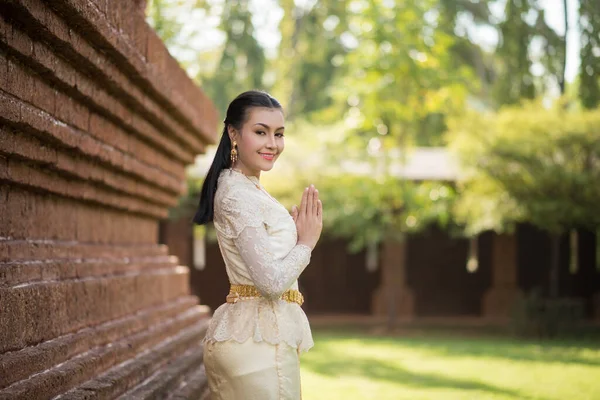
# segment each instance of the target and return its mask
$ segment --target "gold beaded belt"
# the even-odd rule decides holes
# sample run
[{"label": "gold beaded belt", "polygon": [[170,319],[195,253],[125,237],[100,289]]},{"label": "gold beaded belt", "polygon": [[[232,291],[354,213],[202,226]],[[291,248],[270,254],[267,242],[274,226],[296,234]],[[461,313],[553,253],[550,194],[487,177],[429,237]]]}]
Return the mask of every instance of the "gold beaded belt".
[{"label": "gold beaded belt", "polygon": [[[226,298],[227,303],[236,303],[239,299],[248,298],[262,297],[262,296],[256,287],[252,285],[230,284],[230,291]],[[298,303],[300,305],[302,305],[304,301],[304,298],[300,291],[293,289],[289,289],[284,292],[280,298],[286,301]]]}]

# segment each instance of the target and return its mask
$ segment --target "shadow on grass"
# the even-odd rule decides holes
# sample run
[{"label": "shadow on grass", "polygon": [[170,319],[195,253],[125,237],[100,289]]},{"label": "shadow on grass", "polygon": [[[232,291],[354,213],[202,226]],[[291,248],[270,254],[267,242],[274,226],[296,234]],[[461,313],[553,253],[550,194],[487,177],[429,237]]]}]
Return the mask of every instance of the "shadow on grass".
[{"label": "shadow on grass", "polygon": [[[318,353],[302,359],[303,367],[317,374],[334,377],[343,375],[353,377],[363,377],[370,380],[379,380],[411,387],[433,389],[441,388],[456,389],[491,393],[521,399],[531,398],[517,391],[502,388],[476,381],[448,377],[443,375],[420,372],[414,372],[391,363],[374,358],[352,356],[325,347],[318,350]],[[537,396],[536,399],[544,400]]]},{"label": "shadow on grass", "polygon": [[584,357],[579,354],[583,351],[600,353],[600,341],[588,339],[579,341],[572,339],[535,340],[496,336],[480,337],[469,335],[465,337],[456,334],[448,335],[440,331],[423,330],[416,336],[414,331],[404,335],[400,333],[392,335],[377,335],[361,330],[347,328],[340,330],[316,329],[315,334],[320,342],[332,340],[337,341],[341,339],[354,340],[366,340],[373,344],[395,344],[409,347],[429,352],[433,355],[455,357],[478,357],[513,360],[523,362],[533,362],[575,364],[590,366],[600,366],[600,355],[593,357]]}]

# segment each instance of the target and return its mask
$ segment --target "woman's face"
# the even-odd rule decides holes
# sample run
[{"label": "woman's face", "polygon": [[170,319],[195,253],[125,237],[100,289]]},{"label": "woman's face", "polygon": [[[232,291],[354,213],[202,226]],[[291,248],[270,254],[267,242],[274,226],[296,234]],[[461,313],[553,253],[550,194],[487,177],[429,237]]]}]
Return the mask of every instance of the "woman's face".
[{"label": "woman's face", "polygon": [[240,132],[235,129],[230,125],[228,128],[228,132],[231,139],[237,141],[238,160],[232,167],[242,170],[245,174],[260,177],[260,172],[271,170],[276,160],[284,149],[284,117],[282,111],[279,109],[263,108],[250,108],[247,121],[243,125]]}]

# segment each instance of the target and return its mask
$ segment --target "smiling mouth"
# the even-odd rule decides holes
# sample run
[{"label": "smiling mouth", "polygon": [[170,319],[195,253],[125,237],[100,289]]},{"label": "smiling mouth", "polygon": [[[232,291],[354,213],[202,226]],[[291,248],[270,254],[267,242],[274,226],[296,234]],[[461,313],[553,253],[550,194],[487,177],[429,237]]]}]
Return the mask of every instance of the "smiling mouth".
[{"label": "smiling mouth", "polygon": [[273,159],[275,155],[276,154],[266,153],[259,153],[262,157],[268,160],[273,160]]}]

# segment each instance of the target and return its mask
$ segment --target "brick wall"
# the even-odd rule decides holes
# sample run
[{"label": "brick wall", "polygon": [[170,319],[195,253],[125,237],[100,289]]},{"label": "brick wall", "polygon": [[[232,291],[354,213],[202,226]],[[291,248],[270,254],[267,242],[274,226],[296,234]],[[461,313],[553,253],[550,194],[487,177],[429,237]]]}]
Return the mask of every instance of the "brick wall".
[{"label": "brick wall", "polygon": [[174,398],[198,398],[205,388],[200,341],[205,333],[209,312],[188,289],[189,272],[165,246],[157,244],[158,224],[184,190],[184,168],[216,138],[217,114],[211,101],[193,84],[143,18],[144,2],[112,0],[13,0],[0,3],[0,398],[46,399],[62,394],[67,398],[159,398],[168,393]]}]

